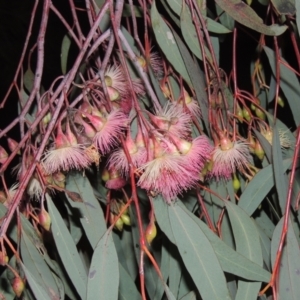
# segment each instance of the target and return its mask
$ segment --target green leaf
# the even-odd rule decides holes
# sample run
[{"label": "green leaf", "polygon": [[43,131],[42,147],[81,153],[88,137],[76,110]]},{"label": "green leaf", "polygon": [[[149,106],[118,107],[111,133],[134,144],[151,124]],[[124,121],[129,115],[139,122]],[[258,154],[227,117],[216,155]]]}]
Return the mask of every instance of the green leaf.
[{"label": "green leaf", "polygon": [[[270,273],[265,270],[242,255],[235,251],[230,247],[226,244],[207,227],[207,225],[186,209],[185,211],[196,223],[209,240],[217,256],[222,268],[224,271],[241,277],[250,280],[254,280],[268,282],[270,279]],[[182,204],[178,204],[183,208],[184,209]]]},{"label": "green leaf", "polygon": [[231,299],[227,287],[225,277],[213,248],[206,236],[197,225],[182,208],[177,205],[169,206],[169,213],[170,221],[173,232],[180,255],[196,286],[203,300],[222,299]]},{"label": "green leaf", "polygon": [[272,3],[275,9],[279,15],[286,15],[293,16],[296,12],[295,4],[295,0],[271,0]]},{"label": "green leaf", "polygon": [[69,175],[67,179],[66,189],[70,191],[75,192],[79,195],[83,202],[74,202],[68,197],[68,193],[65,194],[69,200],[70,205],[74,208],[78,209],[81,215],[80,221],[91,245],[94,249],[99,240],[106,230],[106,224],[101,206],[100,205],[93,192],[92,186],[87,178],[82,176],[82,174],[78,173],[72,173],[72,175]]},{"label": "green leaf", "polygon": [[177,297],[179,290],[179,286],[180,280],[182,276],[182,269],[180,255],[179,255],[177,247],[174,245],[170,243],[169,248],[170,254],[169,273],[169,287],[173,294]]},{"label": "green leaf", "polygon": [[[169,242],[167,239],[165,243],[163,243],[161,250],[161,260],[159,266],[164,282],[167,282],[169,275],[169,268],[170,256],[165,246],[169,244]],[[164,291],[164,285],[163,285],[158,282],[157,285],[157,287],[153,300],[159,300],[162,298]],[[158,276],[157,281],[161,281],[161,280]]]},{"label": "green leaf", "polygon": [[98,243],[94,251],[92,258],[88,276],[87,293],[87,300],[102,299],[104,300],[111,299],[111,300],[118,299],[119,275],[119,267],[117,253],[113,242],[112,233],[110,230],[107,230],[105,234],[101,238]]},{"label": "green leaf", "polygon": [[193,291],[190,292],[181,298],[179,299],[182,300],[194,300],[198,299],[195,297],[197,296],[195,292]]},{"label": "green leaf", "polygon": [[39,285],[44,289],[47,294],[49,298],[59,298],[59,293],[57,285],[51,271],[41,255],[36,248],[36,247],[31,241],[26,232],[22,229],[21,240],[21,252],[22,260],[27,269]]},{"label": "green leaf", "polygon": [[[272,165],[268,165],[268,166],[259,171],[250,182],[241,196],[239,202],[239,206],[250,216],[251,216],[269,192],[274,185],[274,177],[272,169],[273,167]],[[288,169],[291,164],[291,159],[283,160],[283,167],[280,172],[284,173]]]},{"label": "green leaf", "polygon": [[160,228],[165,234],[172,243],[175,244],[175,240],[171,226],[168,211],[168,207],[164,200],[161,196],[157,196],[154,200],[153,198],[153,204],[155,213],[155,217],[158,224]]},{"label": "green leaf", "polygon": [[153,30],[158,44],[168,60],[173,66],[176,71],[183,77],[186,82],[190,84],[191,81],[184,63],[175,40],[172,32],[168,26],[164,21],[158,12],[156,6],[155,1],[153,1],[151,9],[151,18]]},{"label": "green leaf", "polygon": [[250,6],[243,2],[239,0],[215,0],[215,2],[235,20],[244,25],[256,31],[266,35],[277,36],[282,34],[287,28],[287,26],[279,26],[276,24],[269,26],[265,25],[262,20]]},{"label": "green leaf", "polygon": [[[280,264],[280,272],[278,272],[278,299],[298,300],[300,293],[300,253],[298,239],[294,231],[291,220],[289,220],[288,226],[288,230],[287,234],[283,248],[282,253]],[[273,236],[271,243],[271,250],[272,266],[274,267],[275,260],[278,249],[284,218],[282,218],[275,228]]]},{"label": "green leaf", "polygon": [[[180,16],[180,24],[182,35],[189,48],[193,53],[195,55],[201,60],[203,60],[203,55],[200,46],[196,30],[194,24],[193,25],[191,14],[188,6],[184,5],[182,12]],[[205,51],[205,57],[209,58],[210,62],[212,60],[211,55],[208,49],[204,44],[203,47]]]},{"label": "green leaf", "polygon": [[[300,124],[300,108],[298,100],[300,93],[300,86],[299,82],[295,73],[286,67],[280,62],[280,86],[288,102],[290,107],[296,124]],[[276,57],[274,51],[264,45],[264,50],[268,58],[272,71],[275,77],[276,75]],[[287,63],[281,56],[280,60]]]},{"label": "green leaf", "polygon": [[86,290],[87,276],[85,272],[85,268],[79,255],[75,244],[59,212],[53,203],[49,196],[46,195],[47,203],[52,222],[51,228],[56,246],[61,259],[66,271],[74,286],[82,300],[86,298]]},{"label": "green leaf", "polygon": [[61,52],[61,64],[62,74],[66,74],[67,70],[68,56],[71,44],[71,40],[68,34],[66,34],[63,39],[62,41]]},{"label": "green leaf", "polygon": [[42,286],[38,283],[36,279],[26,267],[25,265],[21,263],[23,269],[25,274],[26,278],[27,279],[31,289],[34,294],[36,298],[37,299],[50,300],[54,299],[51,297],[50,298],[47,292],[46,292]]},{"label": "green leaf", "polygon": [[141,298],[141,296],[137,289],[137,288],[134,282],[130,276],[120,263],[119,266],[120,277],[119,288],[119,299],[122,300],[140,300]]},{"label": "green leaf", "polygon": [[[229,216],[231,224],[235,239],[236,251],[260,266],[264,265],[263,264],[262,252],[259,237],[259,235],[254,223],[246,213],[240,207],[229,201],[225,201],[225,203]],[[235,299],[237,300],[256,299],[256,298],[261,286],[261,282],[247,282],[239,279],[237,293]]]},{"label": "green leaf", "polygon": [[173,11],[178,15],[180,15],[182,7],[182,1],[180,0],[166,0],[166,1]]},{"label": "green leaf", "polygon": [[282,213],[284,212],[285,208],[286,198],[287,194],[288,186],[287,178],[285,176],[281,171],[283,168],[283,162],[282,157],[281,148],[277,126],[276,123],[273,128],[272,148],[273,166],[274,171],[275,183],[276,188],[280,206],[281,206]]},{"label": "green leaf", "polygon": [[196,61],[191,56],[187,48],[175,31],[173,29],[173,34],[175,38],[186,66],[196,93],[197,99],[201,109],[202,115],[203,120],[206,127],[207,128],[209,128],[208,118],[207,95],[205,91],[205,87],[204,82],[205,82],[204,75],[201,71]]}]

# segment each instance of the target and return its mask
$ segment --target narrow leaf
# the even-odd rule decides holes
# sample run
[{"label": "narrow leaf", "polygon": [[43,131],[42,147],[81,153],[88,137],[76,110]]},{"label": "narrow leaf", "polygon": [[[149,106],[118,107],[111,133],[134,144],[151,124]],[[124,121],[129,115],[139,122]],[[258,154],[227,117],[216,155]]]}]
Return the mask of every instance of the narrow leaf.
[{"label": "narrow leaf", "polygon": [[[282,253],[280,264],[280,272],[278,272],[278,299],[298,300],[300,293],[300,253],[298,239],[293,228],[291,220],[289,221],[287,234]],[[282,218],[275,228],[271,244],[271,250],[272,266],[274,267],[275,260],[278,249],[280,237],[282,232],[283,218]]]},{"label": "narrow leaf", "polygon": [[[79,173],[72,173],[72,175],[69,175],[67,179],[66,189],[70,191],[79,195],[81,200],[80,202],[75,202],[71,200],[69,202],[71,206],[79,211],[81,215],[80,221],[92,247],[94,248],[106,230],[106,224],[103,212],[101,207],[93,192],[93,189],[88,179],[84,177]],[[69,200],[71,193],[67,192],[66,195]]]},{"label": "narrow leaf", "polygon": [[[254,223],[246,213],[240,207],[229,201],[224,201],[228,212],[234,235],[236,248],[236,251],[260,266],[264,265],[263,264],[262,252],[259,237],[259,235]],[[237,293],[235,299],[238,300],[247,300],[256,299],[261,286],[261,282],[247,282],[239,279]]]},{"label": "narrow leaf", "polygon": [[262,20],[250,6],[243,2],[239,0],[215,0],[215,2],[235,20],[244,25],[256,31],[266,35],[277,36],[282,34],[287,28],[287,26],[279,26],[276,24],[269,26],[265,25]]},{"label": "narrow leaf", "polygon": [[21,263],[23,269],[27,280],[33,293],[36,298],[36,299],[51,300],[54,298],[49,297],[48,293],[44,290],[44,288],[35,280],[37,279],[33,277],[30,271],[26,268],[24,264]]},{"label": "narrow leaf", "polygon": [[231,299],[227,287],[225,277],[217,257],[209,241],[205,235],[196,224],[186,213],[182,208],[177,205],[169,206],[169,216],[171,225],[178,249],[185,265],[191,276],[203,300],[222,299]]},{"label": "narrow leaf", "polygon": [[47,203],[52,222],[52,227],[51,227],[55,243],[61,259],[66,270],[74,286],[81,298],[81,299],[85,299],[86,294],[86,290],[87,276],[85,272],[85,268],[78,253],[77,249],[71,236],[59,212],[53,203],[49,196],[46,195]]},{"label": "narrow leaf", "polygon": [[111,231],[107,229],[107,232],[102,236],[95,249],[92,258],[88,276],[87,293],[87,300],[102,299],[104,300],[111,299],[111,300],[118,299],[119,275],[119,267],[117,253],[114,245]]},{"label": "narrow leaf", "polygon": [[140,300],[141,298],[141,296],[137,289],[137,288],[134,282],[131,277],[120,263],[119,265],[120,278],[119,289],[119,299],[122,300]]},{"label": "narrow leaf", "polygon": [[283,162],[282,157],[281,148],[277,126],[276,123],[273,128],[272,148],[273,166],[274,170],[275,184],[279,201],[279,202],[282,212],[284,212],[286,200],[288,186],[287,179],[283,173],[281,171],[283,168]]},{"label": "narrow leaf", "polygon": [[[300,124],[300,109],[299,102],[300,86],[299,82],[295,73],[286,67],[280,62],[280,86],[282,90],[285,95],[290,107],[296,124]],[[264,50],[268,58],[272,71],[273,75],[276,76],[276,59],[274,51],[264,45]],[[283,58],[279,59],[287,63]]]},{"label": "narrow leaf", "polygon": [[[270,273],[265,270],[257,264],[251,261],[242,255],[235,251],[230,247],[226,244],[207,227],[207,225],[186,209],[185,211],[196,223],[209,240],[217,256],[224,271],[241,277],[250,280],[254,280],[268,282],[270,279]],[[184,205],[180,205],[183,209],[184,209]]]},{"label": "narrow leaf", "polygon": [[[268,166],[258,172],[250,182],[241,196],[239,202],[239,206],[250,216],[251,216],[269,192],[274,185],[274,178],[272,169],[273,167],[272,165],[268,165]],[[288,169],[291,164],[291,159],[283,160],[283,167],[280,172],[284,173]]]},{"label": "narrow leaf", "polygon": [[151,9],[151,19],[154,32],[157,41],[162,51],[166,57],[173,66],[176,71],[184,78],[187,83],[190,83],[191,81],[184,63],[175,40],[172,32],[168,26],[164,21],[158,12],[156,6],[155,1],[153,1]]},{"label": "narrow leaf", "polygon": [[27,269],[36,281],[45,291],[48,295],[49,298],[53,297],[59,299],[59,293],[58,288],[50,270],[48,266],[38,251],[33,243],[32,243],[24,230],[22,230],[21,241],[21,250],[22,260]]}]

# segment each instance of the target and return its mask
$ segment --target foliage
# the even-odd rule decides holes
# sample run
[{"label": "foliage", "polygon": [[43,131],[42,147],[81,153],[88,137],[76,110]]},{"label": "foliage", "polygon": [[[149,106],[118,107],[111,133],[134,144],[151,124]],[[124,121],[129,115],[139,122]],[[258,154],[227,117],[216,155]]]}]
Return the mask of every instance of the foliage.
[{"label": "foliage", "polygon": [[[18,116],[0,132],[0,156],[2,188],[0,195],[0,299],[182,299],[243,299],[298,299],[300,294],[299,205],[300,185],[298,167],[300,108],[299,61],[299,0],[256,0],[243,2],[238,0],[180,0],[126,1],[120,0],[68,1],[68,14],[57,8],[55,2],[45,0],[32,6],[24,47],[11,84],[1,103],[1,110],[8,111],[13,103],[9,98],[17,94]],[[56,39],[55,47],[60,49],[59,73],[46,74],[51,62],[47,57],[47,43],[54,39],[48,32],[53,16],[64,26],[63,35]],[[18,126],[19,136],[13,134]]]}]

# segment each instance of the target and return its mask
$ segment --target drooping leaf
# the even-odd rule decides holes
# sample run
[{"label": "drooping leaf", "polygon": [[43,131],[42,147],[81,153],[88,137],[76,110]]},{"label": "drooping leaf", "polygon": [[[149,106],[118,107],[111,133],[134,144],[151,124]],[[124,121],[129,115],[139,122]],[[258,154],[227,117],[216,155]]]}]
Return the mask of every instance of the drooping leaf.
[{"label": "drooping leaf", "polygon": [[[291,220],[289,220],[288,226],[288,230],[284,245],[283,246],[282,254],[280,262],[280,272],[278,272],[278,295],[279,299],[284,299],[295,300],[299,298],[300,292],[300,253],[298,239],[294,231]],[[282,233],[282,230],[284,218],[282,218],[275,228],[271,243],[271,254],[272,266],[274,267],[275,260],[279,245],[280,237]]]},{"label": "drooping leaf", "polygon": [[271,0],[272,3],[275,9],[279,15],[286,15],[293,16],[296,12],[295,4],[295,0]]},{"label": "drooping leaf", "polygon": [[22,260],[27,269],[35,280],[39,286],[41,286],[47,294],[49,298],[53,297],[54,298],[59,298],[59,294],[58,287],[53,276],[53,275],[48,266],[38,251],[35,246],[31,241],[24,230],[22,230],[21,241],[21,252]]},{"label": "drooping leaf", "polygon": [[87,291],[87,300],[101,299],[106,300],[106,299],[117,300],[118,298],[119,276],[119,269],[118,258],[116,250],[113,242],[112,233],[110,230],[107,230],[105,234],[101,238],[98,243],[94,251],[92,258],[88,276]]},{"label": "drooping leaf", "polygon": [[169,285],[170,289],[175,296],[177,299],[177,297],[179,290],[179,286],[180,280],[182,277],[182,269],[180,256],[178,252],[178,250],[176,246],[170,243],[169,248],[170,254],[169,273]]},{"label": "drooping leaf", "polygon": [[[262,250],[261,247],[258,232],[254,223],[246,213],[238,206],[230,201],[226,201],[225,204],[228,212],[234,235],[236,248],[236,251],[260,266],[264,265],[263,264]],[[240,279],[238,282],[238,288],[235,300],[246,300],[256,299],[259,292],[261,286],[261,282],[252,282],[244,281]]]},{"label": "drooping leaf", "polygon": [[224,274],[222,270],[218,259],[209,241],[206,236],[197,225],[182,208],[177,205],[173,205],[168,208],[171,225],[178,249],[182,259],[194,282],[203,300],[222,299],[231,299],[228,291]]},{"label": "drooping leaf", "polygon": [[165,202],[161,196],[158,196],[153,200],[153,204],[155,213],[156,220],[158,224],[161,229],[172,243],[175,244],[175,240],[171,226],[169,218],[168,209],[168,207]]},{"label": "drooping leaf", "polygon": [[283,212],[284,212],[287,194],[288,185],[286,176],[285,175],[281,170],[283,169],[283,162],[282,157],[281,148],[277,126],[276,123],[273,128],[272,148],[273,166],[274,170],[275,184],[279,201],[280,206],[283,214]]},{"label": "drooping leaf", "polygon": [[195,61],[191,56],[187,48],[180,38],[177,33],[173,30],[173,34],[178,45],[180,52],[182,56],[192,82],[202,114],[204,123],[207,129],[208,127],[208,112],[207,95],[205,91],[205,86],[204,82],[205,82],[204,76],[200,69],[198,65]]},{"label": "drooping leaf", "polygon": [[183,204],[179,204],[185,211],[194,221],[198,225],[209,240],[213,248],[224,271],[241,277],[250,280],[257,280],[261,281],[268,282],[270,278],[270,273],[262,268],[257,264],[252,262],[248,259],[234,250],[226,244],[208,228],[206,224],[190,212],[184,208]]},{"label": "drooping leaf", "polygon": [[244,25],[256,31],[266,35],[277,36],[282,34],[287,28],[287,26],[280,26],[276,24],[269,26],[265,25],[262,20],[250,6],[240,0],[215,0],[215,2],[235,20]]},{"label": "drooping leaf", "polygon": [[151,17],[152,25],[156,40],[162,51],[168,60],[173,66],[176,71],[184,78],[186,82],[190,84],[191,81],[184,63],[173,35],[172,31],[165,22],[160,15],[157,10],[156,5],[154,0],[151,9]]},{"label": "drooping leaf", "polygon": [[141,296],[134,282],[131,277],[123,267],[120,263],[119,265],[120,278],[119,287],[119,299],[122,300],[140,300],[141,298]]},{"label": "drooping leaf", "polygon": [[56,246],[61,259],[64,265],[65,269],[75,288],[82,299],[86,299],[86,292],[87,276],[85,268],[79,255],[75,244],[59,212],[52,201],[50,197],[46,195],[47,203],[52,222],[51,229]]},{"label": "drooping leaf", "polygon": [[[296,75],[291,70],[286,67],[280,62],[280,86],[282,90],[285,95],[290,107],[296,124],[300,124],[300,107],[298,102],[300,91],[300,85]],[[276,57],[274,51],[264,45],[264,50],[268,58],[272,71],[273,75],[276,76]],[[282,57],[279,59],[286,63],[287,63]]]},{"label": "drooping leaf", "polygon": [[196,298],[197,296],[195,292],[193,291],[190,292],[184,296],[179,299],[182,300],[195,300],[198,298]]},{"label": "drooping leaf", "polygon": [[[91,245],[94,248],[106,230],[106,224],[104,218],[103,212],[100,205],[93,192],[93,190],[88,179],[84,177],[79,173],[72,173],[67,179],[66,189],[69,191],[74,192],[78,194],[82,200],[82,203],[80,202],[69,201],[70,205],[78,210],[81,214],[80,221]],[[71,193],[66,193],[67,198],[69,199]]]},{"label": "drooping leaf", "polygon": [[[272,169],[273,165],[269,165],[258,172],[250,182],[241,196],[239,201],[239,205],[247,214],[251,216],[274,185],[274,177]],[[291,159],[287,159],[283,161],[283,167],[281,171],[283,174],[288,169],[291,164]]]},{"label": "drooping leaf", "polygon": [[22,268],[24,271],[26,278],[27,279],[33,293],[37,300],[38,299],[51,300],[54,298],[51,298],[42,286],[38,283],[36,279],[26,267],[25,265],[21,263],[22,267]]}]

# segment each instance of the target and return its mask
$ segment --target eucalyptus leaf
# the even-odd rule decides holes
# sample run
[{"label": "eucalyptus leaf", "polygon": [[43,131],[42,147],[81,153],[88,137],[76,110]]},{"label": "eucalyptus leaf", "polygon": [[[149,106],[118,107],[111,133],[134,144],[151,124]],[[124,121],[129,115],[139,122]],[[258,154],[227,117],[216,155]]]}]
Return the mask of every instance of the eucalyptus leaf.
[{"label": "eucalyptus leaf", "polygon": [[273,165],[274,170],[275,184],[280,205],[282,213],[284,213],[287,194],[288,186],[287,178],[285,176],[281,171],[283,168],[283,163],[279,135],[276,123],[275,122],[273,129],[272,147]]},{"label": "eucalyptus leaf", "polygon": [[[269,165],[258,172],[254,177],[249,183],[244,192],[241,196],[239,201],[239,205],[247,214],[251,216],[274,185],[273,165]],[[291,163],[291,159],[283,160],[283,167],[280,172],[284,173],[290,167]]]},{"label": "eucalyptus leaf", "polygon": [[[234,235],[236,247],[236,251],[260,266],[262,266],[263,262],[262,251],[258,232],[253,221],[250,218],[240,207],[229,201],[224,201],[228,212]],[[235,300],[246,300],[256,299],[259,292],[261,286],[261,282],[252,282],[244,281],[240,279],[238,283],[238,288]]]},{"label": "eucalyptus leaf", "polygon": [[67,177],[67,181],[66,188],[68,191],[75,192],[79,195],[83,202],[75,202],[71,200],[68,193],[65,194],[69,200],[70,205],[74,208],[78,209],[81,215],[80,220],[86,234],[92,247],[94,248],[106,230],[106,224],[103,212],[101,207],[93,192],[93,190],[89,181],[86,177],[84,177],[79,173],[73,173]]},{"label": "eucalyptus leaf", "polygon": [[[284,299],[295,300],[299,298],[300,292],[300,253],[298,240],[293,228],[291,221],[289,219],[288,225],[288,229],[286,238],[283,246],[281,258],[280,263],[280,272],[278,272],[278,295],[279,299]],[[271,244],[271,254],[272,266],[274,267],[275,260],[277,253],[281,234],[282,234],[284,218],[282,218],[275,228]]]},{"label": "eucalyptus leaf", "polygon": [[141,296],[134,282],[131,277],[123,267],[120,263],[119,266],[120,277],[119,288],[119,298],[117,299],[124,300],[140,300],[141,298]]},{"label": "eucalyptus leaf", "polygon": [[203,300],[222,299],[231,299],[228,291],[224,274],[222,270],[218,259],[209,241],[206,236],[182,208],[177,205],[169,206],[169,216],[171,225],[178,249],[182,259],[194,282]]},{"label": "eucalyptus leaf", "polygon": [[187,83],[190,83],[191,81],[184,63],[173,35],[172,31],[164,21],[160,15],[157,10],[155,1],[153,1],[151,9],[151,15],[152,27],[158,44],[168,60],[173,66],[176,71],[184,78]]},{"label": "eucalyptus leaf", "polygon": [[101,238],[98,243],[94,251],[92,258],[88,276],[87,291],[87,300],[101,299],[105,300],[109,299],[114,300],[118,300],[119,274],[119,266],[117,253],[113,242],[112,233],[110,230],[107,230],[105,234]]},{"label": "eucalyptus leaf", "polygon": [[85,272],[85,268],[82,262],[77,250],[74,242],[59,212],[53,203],[50,197],[46,195],[47,203],[52,222],[51,228],[56,246],[61,259],[68,274],[75,288],[82,299],[86,299],[86,293],[87,275]]},{"label": "eucalyptus leaf", "polygon": [[43,287],[36,281],[36,279],[26,267],[25,265],[21,263],[22,267],[22,268],[24,271],[26,278],[27,279],[33,293],[36,298],[36,299],[51,300],[54,298],[50,297]]},{"label": "eucalyptus leaf", "polygon": [[266,35],[277,36],[282,34],[287,28],[287,26],[280,26],[276,24],[269,26],[265,25],[260,17],[256,13],[252,8],[245,3],[239,0],[215,0],[216,3],[234,19],[240,23],[256,31]]},{"label": "eucalyptus leaf", "polygon": [[[290,107],[296,124],[300,124],[300,107],[298,101],[299,96],[300,92],[300,86],[299,82],[295,73],[286,67],[281,63],[279,63],[280,69],[280,86],[282,90],[285,95]],[[264,46],[264,50],[268,58],[272,71],[273,75],[276,76],[276,61],[277,59],[275,55],[274,51],[266,46]],[[281,56],[280,58],[283,62],[287,63]]]},{"label": "eucalyptus leaf", "polygon": [[48,266],[41,255],[38,251],[35,246],[31,241],[26,232],[22,229],[21,240],[21,253],[23,262],[27,270],[28,270],[39,286],[41,286],[47,294],[49,298],[59,298],[59,294],[58,287],[52,274]]},{"label": "eucalyptus leaf", "polygon": [[244,256],[235,251],[230,247],[226,244],[207,227],[207,225],[189,211],[185,209],[183,205],[179,204],[185,211],[201,229],[206,236],[209,240],[213,248],[224,271],[241,277],[249,280],[258,281],[268,282],[270,279],[270,273],[265,270],[255,263],[251,261]]}]

